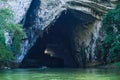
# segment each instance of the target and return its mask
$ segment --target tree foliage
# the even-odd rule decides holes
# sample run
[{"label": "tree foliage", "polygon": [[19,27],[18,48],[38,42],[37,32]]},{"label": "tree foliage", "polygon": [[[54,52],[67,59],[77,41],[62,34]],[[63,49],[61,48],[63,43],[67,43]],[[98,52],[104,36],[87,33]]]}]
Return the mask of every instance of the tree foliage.
[{"label": "tree foliage", "polygon": [[[115,9],[108,11],[108,12],[103,19],[102,23],[103,21],[103,24],[102,25],[106,33],[106,37],[103,43],[104,44],[109,48],[107,48],[108,52],[107,55],[108,53],[109,57],[111,60],[111,61],[115,62],[113,61],[120,61],[120,2],[115,8]],[[104,52],[105,54],[105,50],[104,48]]]},{"label": "tree foliage", "polygon": [[[0,61],[9,61],[15,59],[15,54],[21,53],[20,52],[20,42],[22,38],[24,35],[24,34],[23,30],[19,24],[15,24],[13,21],[13,15],[11,10],[6,8],[1,8],[0,11]],[[4,34],[7,29],[11,34],[13,43],[12,41],[12,44],[10,46],[6,46],[5,43],[5,38]]]}]

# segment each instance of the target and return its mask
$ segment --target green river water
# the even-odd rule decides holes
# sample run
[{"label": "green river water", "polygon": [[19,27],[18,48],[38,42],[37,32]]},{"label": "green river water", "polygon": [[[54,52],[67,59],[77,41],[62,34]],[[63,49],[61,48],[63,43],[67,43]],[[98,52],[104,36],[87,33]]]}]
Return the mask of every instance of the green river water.
[{"label": "green river water", "polygon": [[120,80],[120,69],[15,69],[13,70],[0,70],[0,80]]}]

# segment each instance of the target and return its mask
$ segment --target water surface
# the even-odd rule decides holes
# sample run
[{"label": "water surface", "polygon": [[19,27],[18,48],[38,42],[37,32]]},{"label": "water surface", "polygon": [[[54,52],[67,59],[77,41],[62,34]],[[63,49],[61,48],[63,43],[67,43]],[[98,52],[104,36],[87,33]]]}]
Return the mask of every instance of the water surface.
[{"label": "water surface", "polygon": [[16,69],[14,70],[0,70],[0,80],[120,80],[120,69]]}]

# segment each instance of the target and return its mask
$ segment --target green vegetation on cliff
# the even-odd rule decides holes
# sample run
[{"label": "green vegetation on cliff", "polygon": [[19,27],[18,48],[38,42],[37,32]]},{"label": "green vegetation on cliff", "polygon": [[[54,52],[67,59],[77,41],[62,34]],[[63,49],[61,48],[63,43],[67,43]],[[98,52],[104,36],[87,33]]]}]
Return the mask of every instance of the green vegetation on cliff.
[{"label": "green vegetation on cliff", "polygon": [[105,30],[106,34],[106,37],[102,45],[102,47],[104,54],[106,53],[108,58],[110,62],[113,62],[120,61],[120,2],[116,7],[115,9],[108,11],[108,12],[103,19],[102,23],[103,21],[103,24],[102,25]]},{"label": "green vegetation on cliff", "polygon": [[[12,11],[6,8],[0,8],[0,62],[3,61],[1,62],[5,61],[3,62],[8,61],[10,61],[15,59],[16,54],[20,53],[20,47],[21,45],[20,44],[21,40],[24,35],[24,34],[23,30],[19,24],[15,24],[13,21],[13,16]],[[5,40],[5,32],[8,31],[9,32],[12,39],[12,43],[10,45],[6,45]]]}]

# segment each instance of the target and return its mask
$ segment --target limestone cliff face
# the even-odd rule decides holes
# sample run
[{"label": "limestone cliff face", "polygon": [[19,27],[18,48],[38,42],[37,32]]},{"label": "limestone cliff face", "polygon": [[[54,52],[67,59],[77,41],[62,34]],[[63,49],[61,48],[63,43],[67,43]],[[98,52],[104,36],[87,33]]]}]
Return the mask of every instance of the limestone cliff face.
[{"label": "limestone cliff face", "polygon": [[2,0],[0,3],[0,8],[8,8],[12,10],[14,15],[14,22],[16,23],[20,23],[22,19],[24,19],[26,13],[30,5],[32,0],[4,0],[6,1]]},{"label": "limestone cliff face", "polygon": [[8,0],[7,4],[0,6],[1,7],[6,6],[6,7],[10,6],[10,7],[14,12],[15,18],[15,22],[18,23],[22,23],[26,33],[26,35],[22,42],[21,55],[17,57],[17,61],[22,62],[23,67],[35,67],[44,66],[49,66],[54,67],[52,66],[60,67],[58,66],[64,67],[62,66],[71,67],[84,67],[89,63],[95,62],[97,57],[96,57],[95,53],[96,45],[98,38],[101,40],[104,38],[101,33],[101,22],[102,18],[106,12],[114,7],[116,0],[115,1],[111,0],[110,1],[106,0],[20,0],[12,1]]},{"label": "limestone cliff face", "polygon": [[[26,34],[26,37],[23,42],[22,53],[22,55],[18,58],[21,62],[23,59],[23,64],[31,62],[39,64],[34,66],[41,66],[43,65],[50,66],[50,63],[43,63],[47,60],[42,59],[41,60],[42,57],[51,61],[51,63],[58,63],[53,60],[57,60],[61,62],[60,64],[51,64],[54,65],[61,65],[63,62],[65,66],[72,67],[84,67],[89,63],[96,62],[96,58],[97,58],[95,54],[96,45],[98,38],[101,40],[104,38],[100,33],[101,27],[101,22],[102,18],[106,12],[114,7],[114,4],[109,1],[109,2],[104,1],[90,0],[56,0],[58,1],[52,0],[40,0],[33,0],[26,14],[25,19],[24,26]],[[40,60],[44,61],[40,63]],[[35,65],[30,65],[33,66]]]}]

